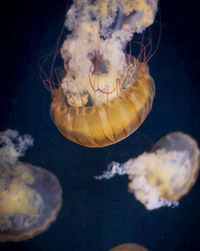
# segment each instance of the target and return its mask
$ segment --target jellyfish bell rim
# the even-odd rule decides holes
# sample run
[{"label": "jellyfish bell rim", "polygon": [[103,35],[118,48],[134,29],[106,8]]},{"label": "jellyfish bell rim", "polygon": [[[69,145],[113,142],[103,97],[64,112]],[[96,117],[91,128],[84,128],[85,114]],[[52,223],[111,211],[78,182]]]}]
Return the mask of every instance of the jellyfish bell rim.
[{"label": "jellyfish bell rim", "polygon": [[194,146],[194,147],[199,149],[197,141],[191,136],[188,134],[181,131],[175,131],[173,132],[167,133],[167,134],[163,136],[155,143],[151,149],[151,152],[154,152],[159,149],[163,147],[162,146],[163,142],[168,140],[169,142],[169,138],[174,136],[175,135],[179,135],[184,137],[188,139],[188,141],[190,141]]},{"label": "jellyfish bell rim", "polygon": [[200,150],[197,141],[189,135],[183,132],[179,131],[175,131],[167,134],[159,139],[153,146],[151,150],[152,154],[153,153],[160,149],[165,149],[168,151],[172,150],[177,151],[189,151],[184,146],[183,144],[179,145],[182,146],[178,149],[175,147],[174,149],[172,142],[169,142],[174,138],[177,136],[183,138],[186,143],[188,143],[188,147],[191,145],[193,148],[193,161],[192,159],[193,164],[191,169],[192,171],[190,174],[191,179],[189,180],[191,181],[186,184],[184,189],[178,193],[172,196],[164,198],[166,197],[163,196],[163,198],[169,201],[176,201],[180,199],[185,195],[188,193],[195,183],[198,177],[200,165]]},{"label": "jellyfish bell rim", "polygon": [[[42,173],[42,175],[46,176],[46,174],[53,179],[54,183],[55,185],[56,183],[56,190],[60,192],[56,194],[58,199],[56,205],[56,206],[49,214],[50,217],[40,225],[31,231],[22,233],[17,235],[7,234],[4,232],[0,230],[0,241],[1,243],[10,242],[19,242],[28,240],[46,231],[56,219],[62,207],[63,202],[62,193],[63,195],[62,189],[60,183],[58,179],[53,172],[50,171],[44,168],[36,166],[26,162],[19,161],[16,163],[24,165],[26,165],[34,174],[34,170],[37,174]],[[36,178],[35,183],[38,182]],[[43,196],[42,199],[44,200]]]}]

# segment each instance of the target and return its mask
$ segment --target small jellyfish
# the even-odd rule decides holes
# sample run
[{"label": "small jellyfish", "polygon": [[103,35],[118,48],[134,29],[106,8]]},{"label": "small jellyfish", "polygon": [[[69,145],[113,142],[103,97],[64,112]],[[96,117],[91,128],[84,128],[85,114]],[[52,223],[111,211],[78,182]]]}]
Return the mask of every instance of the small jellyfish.
[{"label": "small jellyfish", "polygon": [[[135,57],[126,54],[125,47],[135,34],[142,32],[153,23],[157,9],[158,0],[135,0],[131,1],[127,0],[97,0],[93,1],[85,0],[76,0],[67,13],[65,25],[71,33],[67,37],[62,46],[61,53],[66,73],[63,79],[57,83],[52,75],[44,81],[52,93],[52,101],[50,111],[51,117],[54,123],[62,135],[68,139],[78,144],[89,147],[102,147],[113,144],[127,137],[137,129],[143,122],[151,110],[152,105],[155,93],[154,81],[150,75],[147,64],[152,55],[152,41],[144,36],[141,41],[136,37],[135,44],[139,45],[140,51],[137,57],[136,49],[134,47]],[[147,40],[147,44],[144,44],[144,40]]]},{"label": "small jellyfish", "polygon": [[20,137],[17,131],[8,130],[0,133],[0,214],[0,242],[13,241],[22,241],[33,237],[46,230],[56,218],[62,204],[62,190],[58,180],[54,174],[44,169],[24,162],[18,161],[18,157],[23,155],[28,147],[33,144],[33,140],[31,136],[27,135]]},{"label": "small jellyfish", "polygon": [[111,249],[108,251],[147,251],[149,250],[144,247],[140,245],[132,243],[125,243],[127,244],[122,244]]},{"label": "small jellyfish", "polygon": [[140,201],[148,210],[159,208],[163,206],[177,206],[180,198],[189,192],[189,191],[195,182],[197,178],[199,170],[199,149],[196,141],[188,135],[181,132],[176,132],[168,134],[157,142],[153,147],[150,153],[145,152],[136,158],[129,160],[123,164],[112,162],[109,166],[109,170],[105,172],[100,176],[95,178],[98,179],[106,178],[108,179],[112,177],[116,174],[122,175],[127,174],[129,178],[129,191],[135,195],[136,199]]}]

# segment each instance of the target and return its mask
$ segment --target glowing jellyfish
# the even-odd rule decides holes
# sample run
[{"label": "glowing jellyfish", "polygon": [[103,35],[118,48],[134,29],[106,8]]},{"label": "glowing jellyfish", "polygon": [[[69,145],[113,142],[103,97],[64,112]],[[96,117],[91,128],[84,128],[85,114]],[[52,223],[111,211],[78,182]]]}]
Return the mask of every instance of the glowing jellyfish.
[{"label": "glowing jellyfish", "polygon": [[132,243],[125,243],[127,244],[122,244],[111,249],[108,251],[147,251],[149,250],[144,247],[140,245]]},{"label": "glowing jellyfish", "polygon": [[[89,147],[102,147],[113,144],[128,136],[140,126],[147,116],[151,109],[155,91],[154,82],[149,73],[147,63],[151,56],[151,51],[152,45],[150,40],[145,46],[143,42],[135,41],[140,44],[140,52],[137,59],[125,53],[125,48],[127,44],[132,38],[134,34],[143,32],[145,28],[152,24],[157,10],[157,4],[158,0],[98,0],[94,1],[88,0],[76,0],[67,13],[65,25],[72,32],[68,35],[61,48],[61,55],[64,61],[64,67],[67,73],[56,90],[55,85],[57,84],[51,79],[47,80],[52,94],[52,102],[50,112],[53,121],[59,130],[65,137],[74,142]],[[147,47],[151,49],[147,54]]]},{"label": "glowing jellyfish", "polygon": [[39,167],[33,166],[24,162],[18,161],[18,157],[22,156],[28,147],[33,144],[33,140],[31,136],[27,135],[23,137],[19,136],[17,131],[8,130],[0,133],[0,146],[1,144],[0,153],[0,242],[11,241],[22,241],[33,237],[46,230],[55,219],[62,205],[62,191],[58,180],[53,173]]},{"label": "glowing jellyfish", "polygon": [[108,179],[112,177],[116,174],[122,175],[127,174],[129,178],[129,191],[133,193],[138,201],[139,200],[149,210],[158,208],[164,206],[174,206],[178,205],[178,201],[183,195],[187,194],[195,182],[197,178],[199,170],[199,149],[195,140],[190,137],[190,136],[180,132],[176,132],[168,134],[157,142],[150,153],[144,153],[136,158],[128,160],[126,163],[120,165],[119,163],[113,162],[109,165],[109,171],[104,172],[102,176],[96,177],[98,179],[106,178]]}]

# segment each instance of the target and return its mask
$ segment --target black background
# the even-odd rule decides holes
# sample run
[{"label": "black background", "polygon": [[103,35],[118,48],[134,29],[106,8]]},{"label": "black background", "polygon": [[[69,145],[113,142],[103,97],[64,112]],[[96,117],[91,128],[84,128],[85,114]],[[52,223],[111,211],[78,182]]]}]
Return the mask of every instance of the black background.
[{"label": "black background", "polygon": [[[30,0],[28,1],[8,1],[1,5],[1,52],[0,131],[10,128],[18,130],[22,134],[31,134],[35,139],[35,144],[27,153],[23,160],[48,169],[54,172],[59,179],[63,189],[63,207],[57,219],[45,233],[25,242],[0,244],[0,250],[17,250],[44,251],[48,250],[91,251],[105,251],[114,246],[127,242],[134,242],[145,246],[153,251],[199,250],[200,221],[199,217],[200,207],[200,185],[199,178],[188,195],[181,199],[180,204],[177,208],[163,208],[148,212],[132,195],[128,193],[126,176],[114,178],[108,181],[97,182],[92,178],[96,175],[100,175],[110,162],[114,160],[122,163],[128,159],[149,150],[154,143],[168,132],[180,130],[193,136],[200,145],[199,120],[199,93],[200,89],[199,76],[199,47],[200,41],[198,3],[193,1],[161,1],[160,7],[161,19],[161,40],[158,51],[149,63],[150,72],[154,79],[156,87],[156,95],[151,113],[139,129],[128,138],[117,144],[101,149],[89,149],[72,143],[64,138],[57,130],[50,119],[49,112],[51,97],[41,82],[39,75],[38,59],[49,52],[56,42],[64,23],[65,13],[72,1],[38,0]],[[159,20],[152,26],[153,42],[156,45],[159,29]]]}]

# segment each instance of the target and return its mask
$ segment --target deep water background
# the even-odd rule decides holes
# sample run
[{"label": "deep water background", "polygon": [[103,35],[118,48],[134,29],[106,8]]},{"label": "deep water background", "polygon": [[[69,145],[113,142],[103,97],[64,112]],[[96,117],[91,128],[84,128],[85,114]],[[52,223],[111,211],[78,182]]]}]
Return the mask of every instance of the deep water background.
[{"label": "deep water background", "polygon": [[[71,5],[71,1],[41,0],[31,0],[27,1],[9,1],[1,7],[1,14],[3,18],[1,34],[1,53],[0,132],[9,128],[18,130],[22,134],[31,134],[35,140],[34,146],[28,150],[26,156],[22,159],[34,165],[40,166],[52,171],[59,179],[63,189],[63,207],[55,223],[45,232],[32,239],[25,242],[0,244],[0,251],[16,250],[41,251],[61,250],[72,251],[108,251],[111,247],[128,242],[134,242],[145,246],[152,251],[183,251],[199,250],[200,222],[200,178],[188,194],[180,200],[180,205],[176,208],[163,208],[149,212],[127,191],[127,176],[116,177],[108,181],[95,181],[93,177],[102,173],[112,160],[123,162],[145,151],[149,151],[154,143],[168,132],[177,131],[182,131],[191,135],[200,145],[199,116],[200,103],[199,98],[200,89],[199,78],[199,48],[200,40],[198,7],[194,4],[189,5],[188,1],[161,1],[160,7],[161,19],[161,39],[159,49],[153,58],[149,61],[150,72],[155,81],[156,93],[152,111],[139,129],[128,138],[114,145],[100,149],[89,149],[72,143],[64,138],[57,130],[50,118],[49,111],[51,97],[41,82],[39,75],[38,60],[52,49],[57,40],[63,26],[66,9]],[[155,25],[151,27],[154,46],[158,38],[159,21],[155,21]]]}]

